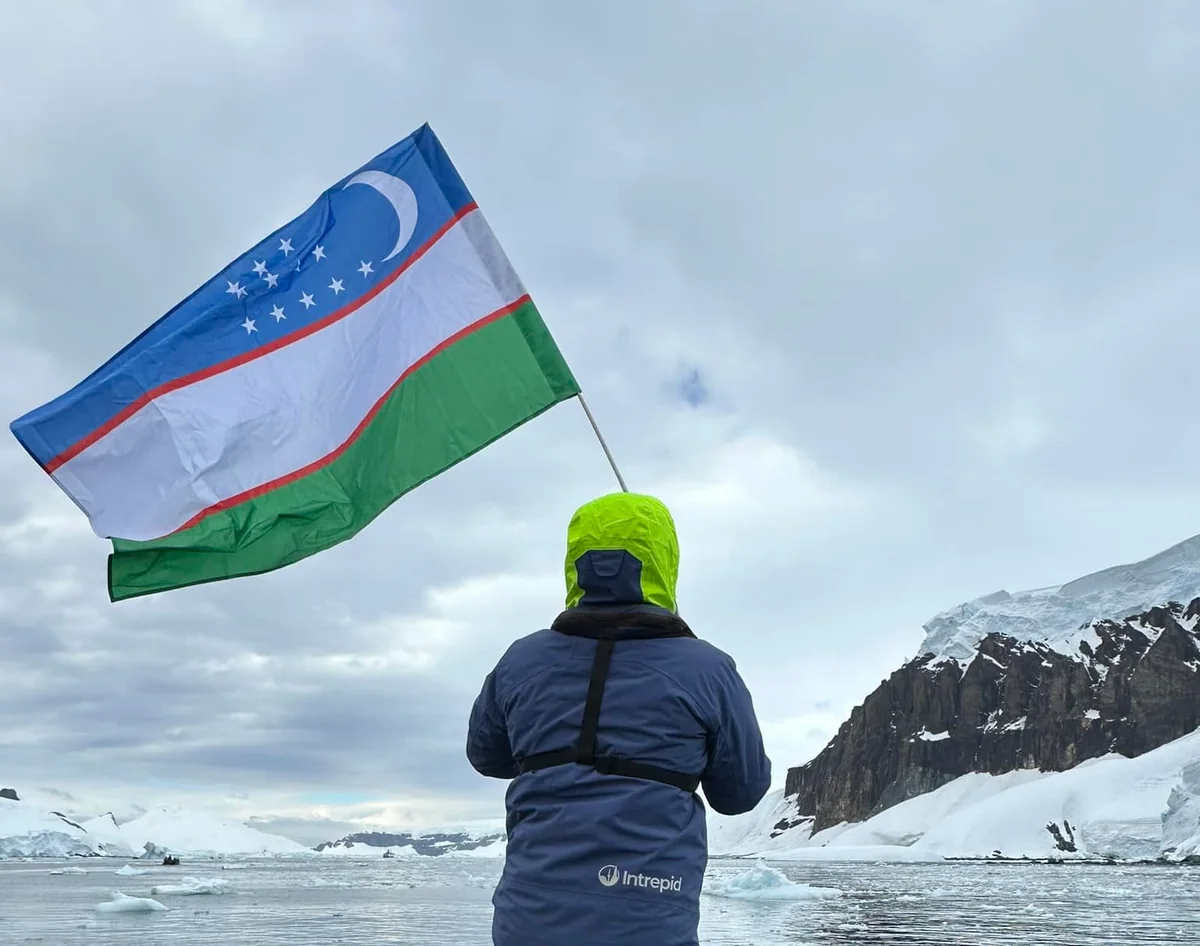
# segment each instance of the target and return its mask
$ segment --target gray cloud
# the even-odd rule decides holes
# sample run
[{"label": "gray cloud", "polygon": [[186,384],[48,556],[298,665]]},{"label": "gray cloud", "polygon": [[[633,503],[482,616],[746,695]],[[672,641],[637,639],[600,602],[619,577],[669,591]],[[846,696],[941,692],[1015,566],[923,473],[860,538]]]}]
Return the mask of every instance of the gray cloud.
[{"label": "gray cloud", "polygon": [[[1038,586],[1154,552],[1192,533],[1200,515],[1189,361],[1199,341],[1194,108],[1199,81],[1200,13],[1190,4],[984,2],[960,8],[878,3],[616,4],[596,10],[545,3],[356,3],[351,17],[317,3],[292,4],[285,18],[234,0],[164,5],[67,3],[0,7],[0,81],[0,116],[0,406],[9,420],[69,387],[250,243],[304,209],[320,190],[427,119],[439,133],[551,325],[634,488],[656,491],[677,511],[683,545],[682,603],[691,621],[738,660],[754,691],[779,772],[820,748],[849,707],[920,642],[919,624],[937,610],[994,588]],[[476,778],[461,755],[462,728],[479,680],[513,637],[546,623],[559,608],[562,534],[572,508],[614,483],[576,405],[564,405],[398,503],[356,540],[278,573],[110,606],[103,593],[105,545],[11,439],[0,445],[1,780],[57,787],[81,799],[208,798],[301,835],[307,818],[333,826],[495,814],[503,787]]]}]

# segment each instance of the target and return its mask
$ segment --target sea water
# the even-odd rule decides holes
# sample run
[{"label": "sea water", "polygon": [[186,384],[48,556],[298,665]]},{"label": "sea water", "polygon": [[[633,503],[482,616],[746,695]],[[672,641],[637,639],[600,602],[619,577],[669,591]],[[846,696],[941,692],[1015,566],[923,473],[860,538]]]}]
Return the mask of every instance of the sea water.
[{"label": "sea water", "polygon": [[[117,872],[126,862],[101,859],[26,862],[0,861],[0,944],[59,946],[160,943],[175,946],[332,946],[339,943],[366,946],[489,946],[490,898],[502,864],[497,860],[446,856],[440,858],[195,861],[168,868],[136,862],[145,873]],[[811,863],[765,865],[736,860],[715,860],[706,883],[711,892],[702,898],[701,942],[710,946],[795,946],[799,944],[908,944],[1058,946],[1200,944],[1200,868],[1173,867],[980,863],[929,864]],[[68,866],[85,872],[61,872]]]}]

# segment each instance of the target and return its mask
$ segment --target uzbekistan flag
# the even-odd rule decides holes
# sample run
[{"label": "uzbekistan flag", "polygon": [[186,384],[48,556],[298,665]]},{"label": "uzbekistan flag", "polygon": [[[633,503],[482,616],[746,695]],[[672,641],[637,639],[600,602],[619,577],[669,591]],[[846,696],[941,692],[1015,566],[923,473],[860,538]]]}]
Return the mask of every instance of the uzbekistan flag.
[{"label": "uzbekistan flag", "polygon": [[112,541],[107,584],[113,601],[205,582],[261,573],[290,564],[353,537],[396,499],[580,390],[522,282],[428,124],[323,193],[311,207],[217,274],[74,388],[10,424],[16,438],[87,516],[95,533]]}]

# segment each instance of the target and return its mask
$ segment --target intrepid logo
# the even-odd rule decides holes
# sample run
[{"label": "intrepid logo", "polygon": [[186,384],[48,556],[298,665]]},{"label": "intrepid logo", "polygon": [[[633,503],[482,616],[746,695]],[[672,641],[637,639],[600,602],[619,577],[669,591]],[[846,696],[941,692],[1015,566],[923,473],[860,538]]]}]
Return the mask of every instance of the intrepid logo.
[{"label": "intrepid logo", "polygon": [[599,882],[605,887],[610,888],[619,884],[636,887],[650,889],[659,892],[680,892],[682,888],[682,877],[663,877],[623,871],[616,865],[607,865],[598,872]]}]

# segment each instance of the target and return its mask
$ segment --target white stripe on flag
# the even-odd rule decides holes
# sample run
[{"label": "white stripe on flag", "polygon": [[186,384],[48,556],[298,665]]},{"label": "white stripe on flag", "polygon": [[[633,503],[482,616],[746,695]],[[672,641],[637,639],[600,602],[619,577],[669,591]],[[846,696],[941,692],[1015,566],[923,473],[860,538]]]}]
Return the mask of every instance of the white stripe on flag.
[{"label": "white stripe on flag", "polygon": [[145,540],[167,535],[212,505],[295,472],[342,446],[370,410],[407,369],[457,332],[520,299],[525,290],[480,212],[476,209],[453,226],[390,286],[348,316],[274,352],[159,397],[52,474],[84,510],[98,536]]}]

